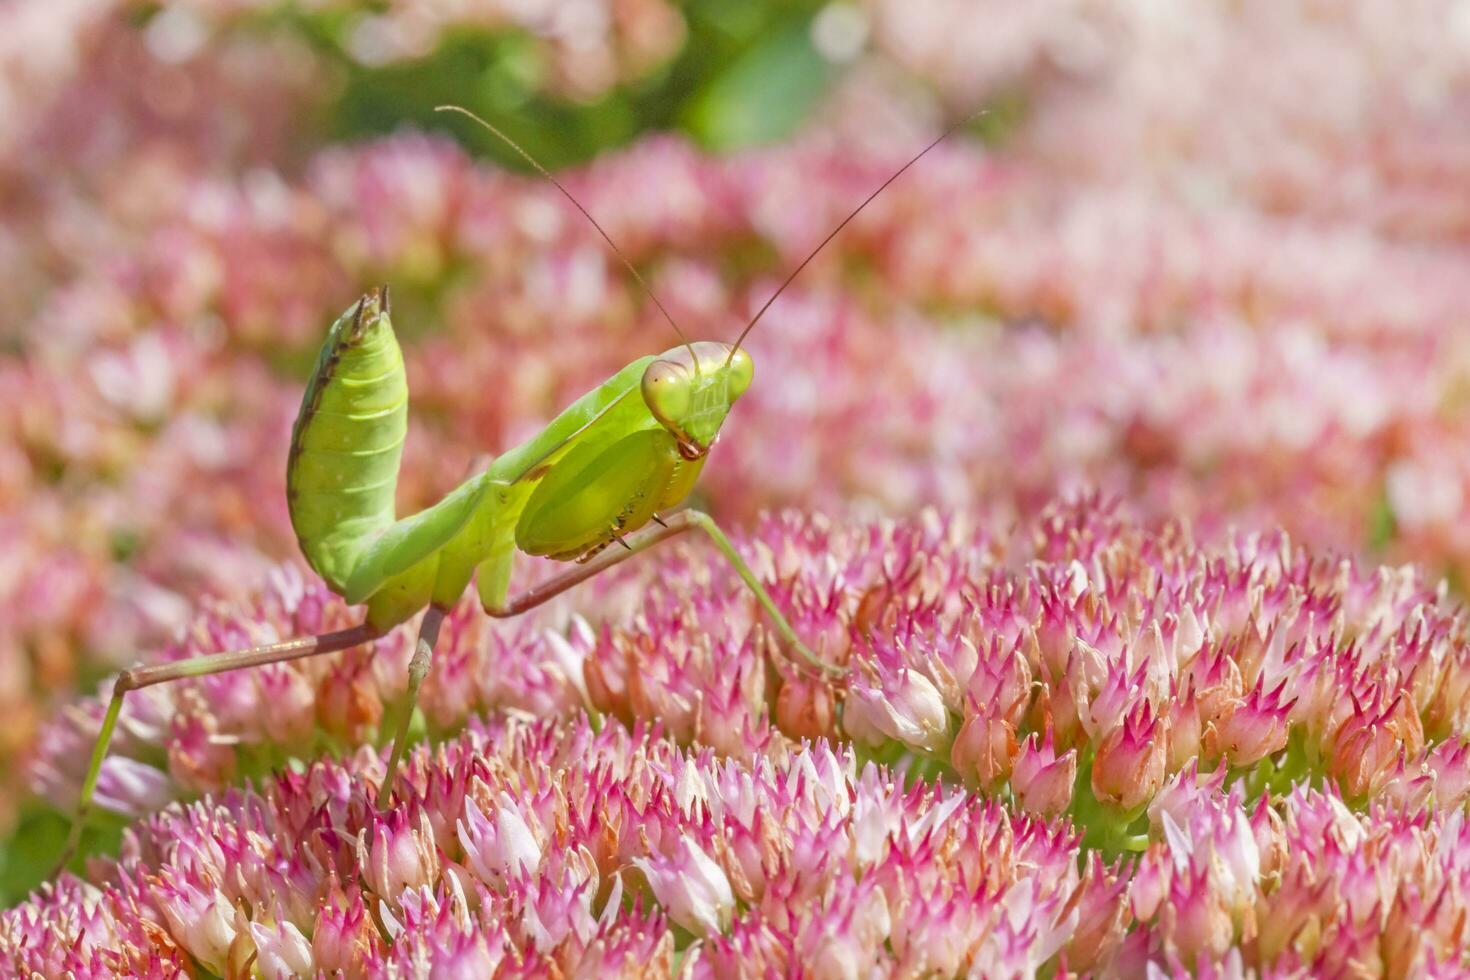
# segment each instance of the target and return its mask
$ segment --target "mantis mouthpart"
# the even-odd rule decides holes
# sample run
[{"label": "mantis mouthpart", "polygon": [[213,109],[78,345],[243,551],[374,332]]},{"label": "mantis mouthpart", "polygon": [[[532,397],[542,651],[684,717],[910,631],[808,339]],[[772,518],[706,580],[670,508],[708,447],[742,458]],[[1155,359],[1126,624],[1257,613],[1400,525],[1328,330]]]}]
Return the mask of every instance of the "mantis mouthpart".
[{"label": "mantis mouthpart", "polygon": [[[510,146],[559,189],[597,229],[679,335],[681,346],[635,360],[574,402],[531,440],[502,454],[431,507],[400,520],[393,504],[408,420],[408,390],[403,358],[393,330],[388,287],[370,290],[331,325],[292,428],[286,480],[289,514],[304,558],[334,593],[367,609],[362,623],[346,630],[123,671],[118,677],[91,757],[61,865],[75,854],[126,693],[161,683],[330,653],[370,642],[422,612],[409,672],[408,686],[377,800],[380,809],[389,806],[421,684],[429,673],[442,619],[474,580],[485,613],[499,618],[518,615],[657,544],[694,528],[703,532],[733,568],[788,645],[812,669],[835,679],[846,670],[822,660],[804,645],[758,578],[711,516],[692,509],[673,512],[689,495],[729,410],[753,381],[753,360],[740,346],[758,319],[825,245],[882,191],[968,118],[926,146],[859,205],[797,266],[732,344],[689,341],[634,267],[592,217],[551,174],[496,128],[462,107],[440,107],[469,116]],[[575,568],[513,596],[508,591],[516,552],[576,563]]]}]

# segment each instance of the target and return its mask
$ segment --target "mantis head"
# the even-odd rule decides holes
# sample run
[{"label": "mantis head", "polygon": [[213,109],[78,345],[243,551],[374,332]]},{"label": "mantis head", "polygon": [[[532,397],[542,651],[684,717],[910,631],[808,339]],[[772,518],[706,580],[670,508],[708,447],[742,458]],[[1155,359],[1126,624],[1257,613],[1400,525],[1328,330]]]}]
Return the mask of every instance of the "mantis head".
[{"label": "mantis head", "polygon": [[709,451],[731,406],[748,388],[753,378],[753,361],[745,350],[735,350],[731,344],[704,341],[677,347],[663,353],[645,369],[641,384],[642,396],[653,417],[677,439],[681,455],[690,460],[698,459]]}]

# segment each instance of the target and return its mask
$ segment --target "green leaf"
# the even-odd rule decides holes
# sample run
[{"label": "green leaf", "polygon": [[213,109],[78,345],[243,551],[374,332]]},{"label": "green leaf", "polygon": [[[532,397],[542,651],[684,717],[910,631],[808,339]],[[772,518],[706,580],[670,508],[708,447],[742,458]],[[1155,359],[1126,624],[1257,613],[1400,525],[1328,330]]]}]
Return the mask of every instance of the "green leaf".
[{"label": "green leaf", "polygon": [[[23,804],[14,834],[0,846],[0,908],[12,906],[50,877],[62,852],[71,818],[40,799],[30,799]],[[120,848],[123,828],[129,823],[125,818],[97,809],[84,832],[81,847],[68,866],[74,871],[81,872],[88,857],[116,855]]]},{"label": "green leaf", "polygon": [[836,71],[812,46],[807,22],[803,20],[764,38],[708,81],[692,101],[685,118],[685,125],[707,148],[727,150],[776,141],[791,135],[819,103]]}]

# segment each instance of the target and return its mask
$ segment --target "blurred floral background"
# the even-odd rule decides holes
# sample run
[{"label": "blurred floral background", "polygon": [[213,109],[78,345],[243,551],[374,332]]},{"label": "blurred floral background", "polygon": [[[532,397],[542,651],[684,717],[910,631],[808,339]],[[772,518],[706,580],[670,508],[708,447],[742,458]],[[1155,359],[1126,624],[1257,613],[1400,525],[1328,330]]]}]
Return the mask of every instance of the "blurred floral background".
[{"label": "blurred floral background", "polygon": [[[433,107],[457,102],[494,120],[564,178],[695,338],[728,339],[845,213],[945,126],[987,109],[888,190],[816,260],[752,334],[757,374],[702,479],[698,500],[739,531],[798,619],[861,669],[843,692],[810,691],[747,644],[672,656],[690,617],[737,623],[751,615],[697,543],[636,566],[521,623],[486,625],[466,606],[426,691],[426,727],[452,748],[418,763],[427,786],[447,751],[480,756],[482,806],[530,788],[528,773],[596,737],[608,771],[577,761],[569,783],[708,769],[703,749],[749,763],[765,800],[798,768],[850,769],[842,795],[929,827],[959,806],[982,837],[1033,814],[1054,820],[1024,862],[1049,868],[1050,897],[1013,867],[1007,908],[1042,908],[1049,933],[984,953],[1055,968],[1117,939],[1119,963],[1319,964],[1300,930],[1263,940],[1259,922],[1292,920],[1282,901],[1348,908],[1383,973],[1445,960],[1470,897],[1462,826],[1470,660],[1459,603],[1470,566],[1470,7],[1451,0],[1166,4],[1153,2],[494,0],[430,3],[13,0],[0,7],[0,758],[0,898],[18,903],[51,869],[109,675],[138,659],[242,645],[349,617],[299,566],[284,506],[284,451],[303,382],[327,324],[367,286],[390,282],[414,400],[400,503],[422,507],[631,358],[671,346],[666,325],[580,216],[484,132]],[[101,790],[115,816],[89,846],[115,854],[126,817],[150,818],[122,849],[140,868],[180,860],[158,840],[220,831],[163,804],[296,764],[296,795],[374,767],[357,755],[402,684],[405,642],[391,637],[377,653],[140,697]],[[730,843],[718,814],[689,831],[683,814],[642,862],[641,930],[716,976],[771,946],[773,883],[680,898],[672,891]],[[474,929],[446,909],[439,863],[341,899],[343,923],[371,912],[386,945],[402,936],[364,896],[427,889],[393,915],[443,944],[392,952],[409,972],[531,900],[485,899]],[[312,931],[284,913],[225,930],[286,976]],[[1250,885],[1178,857],[1243,832],[1258,850]],[[1365,899],[1345,883],[1407,836],[1425,850]],[[224,974],[236,940],[190,948],[178,919],[159,911],[192,963]],[[1139,741],[1162,747],[1115,782],[1087,768]],[[864,937],[884,934],[860,894],[824,905]],[[444,862],[456,861],[455,812],[424,802]],[[108,894],[167,909],[189,882],[140,898],[142,871]],[[885,797],[868,759],[938,794]],[[780,940],[805,959],[832,920],[792,925]],[[14,951],[51,928],[39,911],[0,930]],[[890,891],[884,927],[918,949],[942,910],[904,932]],[[539,853],[553,848],[554,805],[527,803]],[[1344,820],[1342,855],[1292,851]],[[1425,936],[1431,952],[1390,949],[1390,917]],[[580,723],[584,701],[628,728],[594,735]],[[635,657],[674,659],[630,691]],[[364,864],[383,828],[361,812]],[[948,858],[905,855],[916,881]],[[1006,689],[1025,703],[986,715]]]}]

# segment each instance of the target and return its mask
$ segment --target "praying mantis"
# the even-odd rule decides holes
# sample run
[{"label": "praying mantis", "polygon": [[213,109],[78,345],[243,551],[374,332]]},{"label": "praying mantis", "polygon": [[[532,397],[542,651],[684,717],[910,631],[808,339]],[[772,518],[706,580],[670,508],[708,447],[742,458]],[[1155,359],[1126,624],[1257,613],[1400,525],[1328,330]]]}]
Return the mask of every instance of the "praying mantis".
[{"label": "praying mantis", "polygon": [[[741,344],[774,301],[833,238],[887,187],[966,121],[951,127],[905,163],[844,218],[792,271],[732,343],[689,341],[630,261],[562,183],[495,126],[459,106],[439,108],[464,114],[496,136],[556,187],[593,226],[679,336],[681,344],[661,354],[637,358],[563,411],[536,436],[503,454],[433,505],[409,517],[397,518],[394,499],[407,425],[408,393],[403,357],[394,335],[388,287],[368,291],[331,326],[306,389],[290,440],[286,478],[289,515],[305,560],[333,591],[351,605],[366,605],[363,622],[352,628],[245,649],[125,670],[117,677],[88,766],[62,861],[75,854],[126,694],[152,685],[340,651],[376,639],[422,612],[405,694],[376,803],[381,810],[389,805],[415,706],[445,616],[474,581],[483,609],[492,617],[516,616],[655,545],[693,528],[704,532],[749,589],[787,645],[817,672],[841,674],[804,645],[762,584],[712,517],[693,508],[670,513],[688,497],[730,410],[753,381],[754,363]],[[516,552],[577,564],[574,568],[511,596],[510,585]]]}]

